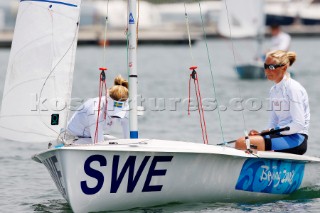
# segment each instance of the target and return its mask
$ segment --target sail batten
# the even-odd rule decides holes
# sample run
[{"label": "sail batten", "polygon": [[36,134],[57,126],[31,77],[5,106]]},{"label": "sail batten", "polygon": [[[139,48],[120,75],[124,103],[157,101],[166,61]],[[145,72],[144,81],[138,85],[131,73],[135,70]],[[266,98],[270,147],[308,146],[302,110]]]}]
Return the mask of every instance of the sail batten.
[{"label": "sail batten", "polygon": [[61,128],[65,128],[70,105],[72,84],[78,33],[80,8],[81,0],[50,1],[40,0],[21,0],[19,8],[7,72],[0,116],[0,136],[12,140],[34,142],[44,142],[57,138]]}]

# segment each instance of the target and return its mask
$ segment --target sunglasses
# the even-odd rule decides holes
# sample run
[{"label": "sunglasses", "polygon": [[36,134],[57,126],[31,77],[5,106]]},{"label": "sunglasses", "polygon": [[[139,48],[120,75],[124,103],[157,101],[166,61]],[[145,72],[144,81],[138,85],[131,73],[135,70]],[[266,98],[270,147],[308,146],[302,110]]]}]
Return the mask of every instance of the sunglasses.
[{"label": "sunglasses", "polygon": [[268,64],[264,63],[264,69],[274,70],[280,67],[284,66],[284,64]]}]

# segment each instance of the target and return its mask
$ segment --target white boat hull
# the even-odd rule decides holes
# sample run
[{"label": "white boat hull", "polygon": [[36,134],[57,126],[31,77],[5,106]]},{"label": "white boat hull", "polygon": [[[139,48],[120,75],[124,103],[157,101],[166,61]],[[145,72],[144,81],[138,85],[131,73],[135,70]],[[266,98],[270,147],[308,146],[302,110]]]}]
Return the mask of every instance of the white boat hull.
[{"label": "white boat hull", "polygon": [[81,212],[115,210],[120,210],[158,205],[175,202],[222,202],[251,201],[276,199],[284,197],[300,188],[314,185],[319,177],[319,167],[320,159],[312,157],[270,152],[260,152],[255,156],[233,148],[183,142],[152,140],[141,140],[120,140],[112,141],[112,144],[106,143],[94,145],[73,145],[53,148],[34,156],[33,159],[44,164],[49,171],[57,187],[63,196],[70,204],[74,212]]}]

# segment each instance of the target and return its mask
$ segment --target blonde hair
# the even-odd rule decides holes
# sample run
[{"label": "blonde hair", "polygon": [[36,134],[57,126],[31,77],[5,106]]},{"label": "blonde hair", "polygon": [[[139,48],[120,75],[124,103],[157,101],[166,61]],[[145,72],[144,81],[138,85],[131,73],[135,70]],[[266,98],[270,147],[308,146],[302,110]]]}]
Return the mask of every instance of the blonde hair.
[{"label": "blonde hair", "polygon": [[124,79],[121,75],[118,75],[114,80],[114,86],[112,86],[109,90],[109,94],[112,99],[116,101],[126,101],[128,98],[128,81]]},{"label": "blonde hair", "polygon": [[296,60],[296,53],[294,52],[285,51],[281,50],[276,50],[268,53],[267,52],[267,57],[272,57],[277,63],[287,65],[288,63],[290,67]]}]

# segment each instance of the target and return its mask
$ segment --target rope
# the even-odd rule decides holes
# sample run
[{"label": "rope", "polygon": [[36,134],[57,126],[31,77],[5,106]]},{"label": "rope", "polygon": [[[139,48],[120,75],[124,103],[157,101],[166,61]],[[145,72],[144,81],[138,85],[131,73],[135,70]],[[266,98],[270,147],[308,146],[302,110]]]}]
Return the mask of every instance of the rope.
[{"label": "rope", "polygon": [[[191,88],[191,79],[193,79],[194,80],[195,90],[197,100],[198,108],[200,119],[200,124],[202,133],[202,137],[204,142],[204,144],[208,144],[208,138],[207,134],[205,118],[204,117],[204,113],[201,96],[200,89],[197,72],[196,71],[197,67],[195,66],[193,66],[189,69],[193,71],[192,72],[190,75],[189,82],[189,90],[188,109],[188,115],[190,115]],[[190,31],[189,24],[188,16],[186,8],[186,4],[184,2],[185,13],[185,17],[188,35],[189,43],[189,49],[193,64],[195,62],[194,57],[192,51],[192,47]]]},{"label": "rope", "polygon": [[[107,90],[106,83],[105,78],[106,80],[105,72],[106,68],[99,68],[100,72],[101,71],[100,75],[99,84],[99,94],[98,109],[98,113],[96,123],[96,127],[94,140],[94,144],[96,144],[98,141],[98,132],[99,122],[101,107],[101,102],[102,98],[103,90],[105,90],[105,97],[107,94]],[[105,99],[104,115],[104,119],[106,119],[107,109],[107,96]]]},{"label": "rope", "polygon": [[[102,72],[100,72],[99,83],[99,94],[98,109],[98,113],[96,123],[96,127],[94,139],[94,143],[95,145],[98,141],[98,136],[99,122],[101,107],[101,103],[103,91],[104,89],[105,95],[105,102],[103,119],[105,120],[107,115],[107,93],[106,78],[105,71],[108,69],[105,67],[101,67],[98,69]],[[108,22],[109,4],[109,0],[107,2],[107,14],[105,24],[104,36],[103,49],[103,64],[106,65],[106,46],[107,42]]]},{"label": "rope", "polygon": [[[198,1],[199,6],[200,10],[200,14],[201,18],[203,32],[204,36],[204,40],[206,45],[208,60],[210,68],[211,77],[213,89],[214,95],[216,97],[216,92],[215,84],[213,74],[212,66],[210,58],[209,48],[208,47],[206,31],[205,31],[203,18],[201,6],[200,1]],[[224,134],[222,124],[221,116],[219,108],[218,106],[218,110],[219,121],[221,132],[222,140],[225,141],[224,136]],[[219,107],[218,99],[216,98],[217,103],[217,104]]]},{"label": "rope", "polygon": [[[237,70],[237,64],[234,47],[234,40],[232,36],[231,26],[229,18],[229,12],[227,4],[227,0],[225,2],[225,6],[227,14],[227,18],[229,27],[229,35],[231,42],[233,55],[234,63]],[[243,123],[245,138],[246,136],[246,143],[247,149],[250,149],[250,138],[248,136],[246,123],[244,114],[244,110],[241,110]],[[241,93],[240,87],[238,86],[239,95],[241,99],[243,99]]]},{"label": "rope", "polygon": [[200,123],[204,144],[208,144],[208,139],[206,126],[206,122],[204,116],[204,112],[203,108],[202,99],[200,91],[199,81],[198,80],[198,76],[196,70],[194,70],[198,67],[190,67],[190,70],[192,70],[192,73],[190,74],[189,83],[189,94],[188,111],[188,115],[190,115],[190,98],[191,84],[191,80],[192,78],[195,86],[196,99],[197,97],[198,110],[200,118]]}]

